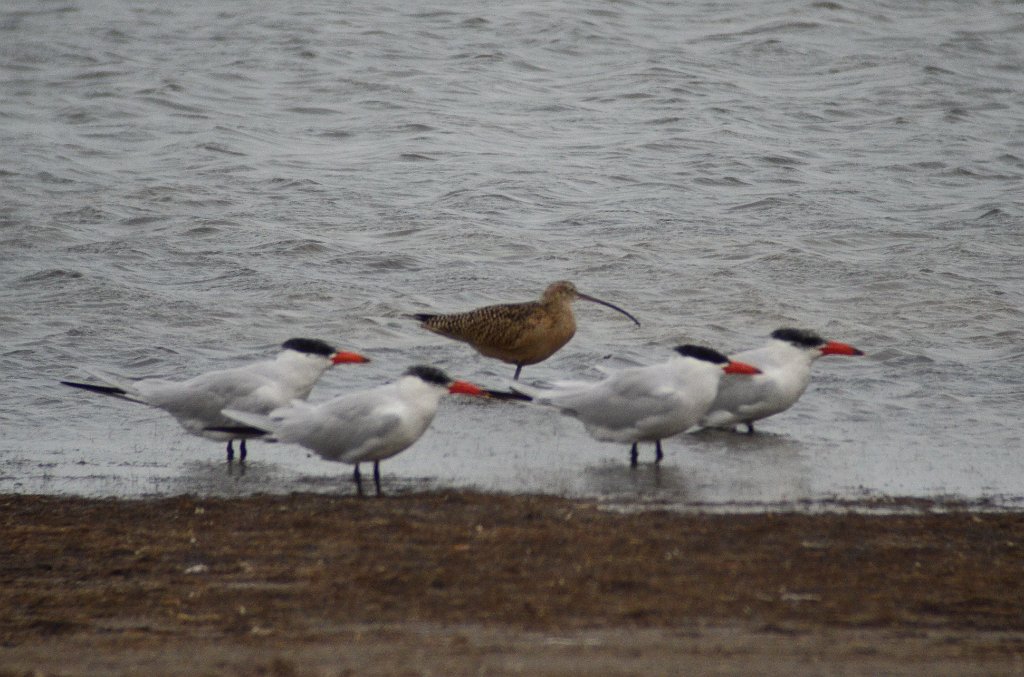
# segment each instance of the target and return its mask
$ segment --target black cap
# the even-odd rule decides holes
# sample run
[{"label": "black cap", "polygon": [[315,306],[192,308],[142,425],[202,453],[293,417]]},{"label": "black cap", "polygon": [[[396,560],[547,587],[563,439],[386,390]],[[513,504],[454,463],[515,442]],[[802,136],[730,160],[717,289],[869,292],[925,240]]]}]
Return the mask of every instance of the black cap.
[{"label": "black cap", "polygon": [[424,365],[417,365],[406,370],[405,375],[415,376],[426,382],[444,386],[448,386],[453,380],[443,371],[435,367]]},{"label": "black cap", "polygon": [[293,350],[298,352],[329,357],[333,356],[337,351],[334,347],[323,341],[317,339],[301,338],[293,338],[286,341],[282,344],[282,349],[287,350]]},{"label": "black cap", "polygon": [[809,348],[814,348],[825,344],[827,341],[812,331],[794,328],[780,328],[772,332],[771,338],[788,342],[798,347]]}]

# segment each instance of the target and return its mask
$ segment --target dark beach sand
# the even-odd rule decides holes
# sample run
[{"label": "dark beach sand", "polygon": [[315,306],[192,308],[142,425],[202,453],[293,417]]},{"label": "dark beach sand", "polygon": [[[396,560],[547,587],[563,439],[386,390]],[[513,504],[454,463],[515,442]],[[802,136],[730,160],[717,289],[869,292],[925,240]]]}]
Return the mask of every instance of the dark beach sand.
[{"label": "dark beach sand", "polygon": [[550,497],[438,492],[365,499],[316,495],[268,496],[237,499],[182,498],[130,501],[11,495],[1,496],[0,674],[205,674],[216,675],[509,674],[1024,674],[1024,514],[954,511],[935,513],[918,504],[908,513],[742,514],[617,513],[595,503]]}]

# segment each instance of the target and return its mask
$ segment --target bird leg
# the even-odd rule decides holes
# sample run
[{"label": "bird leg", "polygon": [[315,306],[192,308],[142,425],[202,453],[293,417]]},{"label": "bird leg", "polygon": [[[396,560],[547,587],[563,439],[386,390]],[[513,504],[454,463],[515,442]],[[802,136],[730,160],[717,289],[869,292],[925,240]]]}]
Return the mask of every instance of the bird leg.
[{"label": "bird leg", "polygon": [[755,431],[752,422],[748,422],[745,424],[747,427],[747,433],[752,435]]},{"label": "bird leg", "polygon": [[229,439],[226,450],[227,459],[228,463],[233,462],[234,458],[233,440]]},{"label": "bird leg", "polygon": [[636,467],[638,464],[638,443],[634,442],[631,447],[630,454],[630,463],[631,467]]},{"label": "bird leg", "polygon": [[520,375],[523,364],[517,364],[516,366],[516,370],[514,375],[513,380],[518,380]]},{"label": "bird leg", "polygon": [[662,449],[661,440],[656,440],[656,458],[655,463],[660,463],[663,458],[663,453]]},{"label": "bird leg", "polygon": [[380,482],[379,461],[374,461],[373,468],[373,474],[376,491],[376,495],[379,497],[382,496],[381,486]]},{"label": "bird leg", "polygon": [[353,480],[355,483],[357,488],[357,492],[360,497],[364,496],[361,481],[361,477],[359,469],[359,465],[357,462],[354,466],[353,476]]},{"label": "bird leg", "polygon": [[245,462],[247,454],[246,444],[246,440],[242,439],[240,443],[240,462]]}]

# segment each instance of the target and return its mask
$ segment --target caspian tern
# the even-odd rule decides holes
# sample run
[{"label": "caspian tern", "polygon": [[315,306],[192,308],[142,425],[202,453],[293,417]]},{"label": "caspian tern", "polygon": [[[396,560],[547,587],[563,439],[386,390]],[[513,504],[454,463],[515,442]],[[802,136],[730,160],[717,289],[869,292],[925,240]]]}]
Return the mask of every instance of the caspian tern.
[{"label": "caspian tern", "polygon": [[482,396],[485,392],[471,383],[453,380],[442,370],[428,366],[415,366],[408,369],[397,381],[371,389],[345,394],[318,404],[296,401],[265,416],[229,409],[224,410],[224,415],[243,424],[267,432],[267,440],[299,444],[325,459],[354,465],[353,477],[358,493],[362,496],[362,488],[359,463],[372,461],[376,495],[381,496],[379,462],[407,449],[425,433],[435,415],[441,398],[446,392]]},{"label": "caspian tern", "polygon": [[865,353],[847,344],[825,340],[814,332],[791,328],[780,328],[771,333],[772,342],[763,347],[738,353],[732,357],[757,366],[763,373],[751,378],[726,377],[721,383],[715,400],[701,422],[702,427],[731,428],[738,424],[745,424],[749,433],[754,433],[753,422],[781,412],[791,407],[803,394],[809,383],[811,364],[824,355],[838,355],[859,356]]},{"label": "caspian tern", "polygon": [[292,338],[282,344],[281,351],[275,358],[240,367],[214,371],[180,382],[154,378],[134,380],[125,379],[97,370],[85,370],[101,381],[103,385],[66,381],[60,381],[65,385],[159,408],[169,413],[190,433],[219,441],[227,440],[227,459],[230,463],[234,458],[233,439],[241,439],[240,460],[245,461],[247,451],[244,440],[262,435],[261,431],[234,430],[230,432],[215,431],[210,428],[231,426],[235,423],[220,413],[225,408],[258,413],[267,413],[296,399],[305,399],[324,372],[335,364],[369,362],[358,353],[339,351],[320,339]]},{"label": "caspian tern", "polygon": [[656,463],[662,460],[661,440],[683,432],[696,425],[714,400],[719,382],[724,374],[759,374],[755,367],[728,358],[713,349],[694,345],[682,345],[674,349],[679,354],[666,362],[649,366],[607,371],[608,377],[598,382],[560,382],[550,389],[534,388],[517,383],[511,384],[513,390],[533,398],[537,403],[554,407],[563,413],[578,418],[591,436],[600,441],[631,443],[631,465],[637,465],[637,443],[654,441],[656,445]]}]

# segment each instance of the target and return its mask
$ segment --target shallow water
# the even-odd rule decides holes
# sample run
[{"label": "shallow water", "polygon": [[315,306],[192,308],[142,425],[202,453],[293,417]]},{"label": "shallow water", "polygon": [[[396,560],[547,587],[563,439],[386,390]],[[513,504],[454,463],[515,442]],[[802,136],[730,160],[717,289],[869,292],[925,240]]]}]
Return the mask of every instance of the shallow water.
[{"label": "shallow water", "polygon": [[989,499],[1017,505],[1024,496],[1019,412],[1024,402],[1024,41],[1021,3],[747,2],[456,3],[442,5],[184,2],[165,6],[145,2],[15,1],[0,9],[0,370],[6,383],[0,406],[0,491],[122,496],[349,490],[349,468],[309,458],[300,448],[254,443],[245,473],[225,467],[220,445],[185,435],[161,413],[60,388],[58,379],[82,378],[81,365],[99,365],[125,374],[181,377],[266,356],[288,336],[317,336],[372,356],[373,364],[333,369],[311,398],[391,380],[408,364],[434,363],[464,378],[500,388],[513,369],[421,330],[401,315],[534,298],[553,279],[572,279],[582,290],[622,305],[644,321],[639,330],[615,313],[580,302],[577,337],[551,360],[523,370],[526,381],[597,377],[592,367],[660,362],[674,344],[698,340],[729,351],[756,346],[776,326],[807,326],[866,350],[868,357],[821,359],[808,392],[794,409],[762,423],[756,436],[694,433],[667,441],[665,464],[628,469],[626,448],[591,441],[577,422],[531,406],[449,400],[419,444],[382,466],[389,489],[456,486],[594,496],[625,503],[760,504],[887,495]]}]

